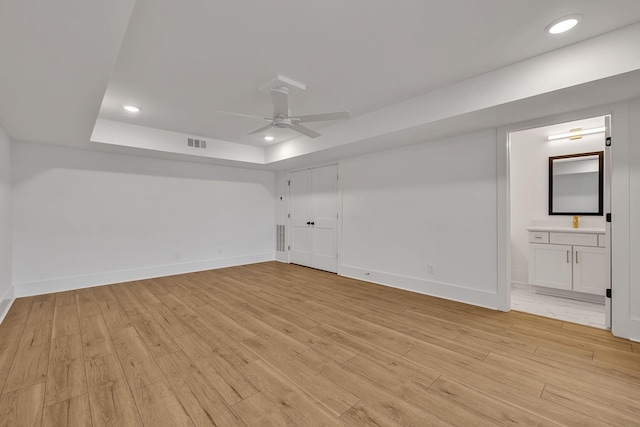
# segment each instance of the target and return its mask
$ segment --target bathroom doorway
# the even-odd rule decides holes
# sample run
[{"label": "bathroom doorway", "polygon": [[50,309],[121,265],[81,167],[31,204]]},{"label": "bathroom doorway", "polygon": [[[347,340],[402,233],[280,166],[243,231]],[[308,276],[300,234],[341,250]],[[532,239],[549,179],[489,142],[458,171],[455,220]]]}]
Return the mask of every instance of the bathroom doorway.
[{"label": "bathroom doorway", "polygon": [[607,300],[607,290],[610,286],[610,231],[607,226],[606,217],[610,191],[608,148],[606,142],[610,116],[599,116],[509,132],[509,180],[511,279],[511,309],[600,328],[610,328],[610,305]]}]

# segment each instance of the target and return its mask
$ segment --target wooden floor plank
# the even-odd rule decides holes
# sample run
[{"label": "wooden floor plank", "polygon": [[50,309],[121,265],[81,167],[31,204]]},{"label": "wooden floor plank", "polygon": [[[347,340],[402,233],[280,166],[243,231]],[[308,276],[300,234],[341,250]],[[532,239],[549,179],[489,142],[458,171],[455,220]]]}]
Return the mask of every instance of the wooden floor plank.
[{"label": "wooden floor plank", "polygon": [[11,367],[3,393],[5,393],[16,390],[20,388],[44,382],[47,377],[51,339],[51,327],[49,327],[28,332],[23,334]]},{"label": "wooden floor plank", "polygon": [[[208,378],[182,351],[160,357],[158,361],[169,382],[173,388],[182,406],[193,422],[197,425],[237,425],[241,423],[234,412],[230,408],[218,391],[220,384],[215,382],[215,378]],[[234,399],[235,403],[240,400]]]},{"label": "wooden floor plank", "polygon": [[92,425],[90,407],[88,394],[85,394],[68,399],[44,408],[42,425],[45,427],[80,427]]},{"label": "wooden floor plank", "polygon": [[187,425],[269,425],[392,426],[459,425],[576,425],[594,427],[606,425],[640,425],[640,346],[603,330],[517,312],[501,312],[364,282],[298,266],[273,261],[16,299],[0,327],[0,425],[93,426]]},{"label": "wooden floor plank", "polygon": [[194,424],[186,413],[166,380],[162,380],[150,385],[141,387],[133,391],[134,398],[137,404],[144,425],[148,426],[167,427],[192,427]]},{"label": "wooden floor plank", "polygon": [[100,358],[95,358],[85,362],[92,422],[94,427],[105,426],[143,426],[138,410],[124,375],[124,372],[116,353]]},{"label": "wooden floor plank", "polygon": [[22,298],[16,298],[10,308],[0,326],[0,330],[6,328],[11,328],[17,326],[25,326],[33,305],[35,301],[35,297],[24,297]]},{"label": "wooden floor plank", "polygon": [[81,337],[83,348],[84,359],[87,360],[98,357],[102,357],[115,352],[115,351],[107,325],[102,314],[98,314],[83,319],[81,323]]},{"label": "wooden floor plank", "polygon": [[171,336],[155,321],[151,320],[146,322],[140,322],[134,323],[134,326],[139,335],[146,345],[149,351],[156,357],[168,354],[179,350]]},{"label": "wooden floor plank", "polygon": [[77,291],[73,290],[72,291],[68,291],[56,293],[56,300],[55,304],[56,306],[67,305],[75,305],[76,303],[76,292]]},{"label": "wooden floor plank", "polygon": [[232,405],[256,393],[255,388],[239,373],[235,367],[198,336],[194,334],[189,334],[177,338],[179,344],[183,351],[195,365],[203,376],[211,383],[226,402]]},{"label": "wooden floor plank", "polygon": [[400,425],[377,411],[363,402],[359,402],[342,415],[341,418],[347,425],[354,427],[367,426],[390,427],[399,427]]},{"label": "wooden floor plank", "polygon": [[78,310],[78,315],[80,319],[102,314],[95,292],[92,287],[86,289],[76,290],[76,299]]},{"label": "wooden floor plank", "polygon": [[318,402],[308,398],[305,392],[297,387],[285,377],[260,360],[257,360],[240,368],[242,373],[270,400],[284,413],[300,426],[339,426],[344,425],[341,420]]},{"label": "wooden floor plank", "polygon": [[77,333],[73,335],[64,335],[53,339],[51,349],[46,386],[45,407],[86,393],[87,390],[81,339]]},{"label": "wooden floor plank", "polygon": [[47,295],[42,295],[34,297],[34,301],[27,320],[25,328],[25,332],[32,332],[36,330],[45,329],[52,327],[55,305],[55,294],[49,294]]},{"label": "wooden floor plank", "polygon": [[360,400],[355,396],[325,377],[319,374],[310,368],[260,337],[255,337],[242,342],[263,360],[303,390],[323,404],[336,415],[340,416]]},{"label": "wooden floor plank", "polygon": [[22,332],[24,328],[24,324],[19,326],[12,326],[0,328],[0,395],[2,392],[4,387],[12,365],[22,337]]},{"label": "wooden floor plank", "polygon": [[45,387],[44,383],[40,383],[31,386],[25,387],[17,391],[3,394],[0,398],[0,427],[31,426],[40,426],[42,421],[42,417]]},{"label": "wooden floor plank", "polygon": [[298,426],[294,421],[285,414],[272,402],[263,394],[259,392],[244,400],[233,405],[232,408],[237,415],[249,426],[282,426],[291,427]]},{"label": "wooden floor plank", "polygon": [[56,304],[54,311],[53,326],[52,337],[55,338],[67,335],[79,334],[80,332],[79,320],[76,303],[75,294],[73,296],[73,303],[61,305]]},{"label": "wooden floor plank", "polygon": [[112,334],[113,343],[123,368],[131,389],[134,390],[146,385],[150,385],[164,378],[162,372],[151,354],[137,332],[133,327],[116,330]]},{"label": "wooden floor plank", "polygon": [[637,414],[632,414],[600,403],[584,397],[565,389],[551,385],[547,385],[541,397],[542,399],[552,401],[585,414],[603,423],[618,426],[628,426],[640,424],[640,419]]},{"label": "wooden floor plank", "polygon": [[297,359],[355,395],[370,406],[392,420],[402,425],[411,426],[448,426],[452,424],[432,413],[419,408],[403,399],[378,387],[364,377],[346,369],[332,360],[313,350],[300,354]]}]

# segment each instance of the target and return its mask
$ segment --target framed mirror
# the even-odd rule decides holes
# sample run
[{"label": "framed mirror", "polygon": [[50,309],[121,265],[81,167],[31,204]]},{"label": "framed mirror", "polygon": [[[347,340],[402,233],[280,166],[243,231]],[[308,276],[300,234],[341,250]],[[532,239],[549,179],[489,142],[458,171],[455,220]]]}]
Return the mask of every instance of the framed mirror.
[{"label": "framed mirror", "polygon": [[549,157],[549,215],[580,215],[603,216],[603,179],[604,151]]}]

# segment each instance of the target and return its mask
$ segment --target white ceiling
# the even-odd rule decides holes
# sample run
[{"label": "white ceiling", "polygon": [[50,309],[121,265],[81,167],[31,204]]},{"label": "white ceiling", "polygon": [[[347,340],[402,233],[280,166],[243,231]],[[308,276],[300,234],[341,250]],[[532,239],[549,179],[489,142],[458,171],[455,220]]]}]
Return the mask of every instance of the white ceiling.
[{"label": "white ceiling", "polygon": [[[158,130],[207,138],[218,144],[245,144],[265,152],[265,162],[246,160],[257,167],[286,160],[280,147],[268,147],[260,135],[246,135],[267,122],[218,113],[224,111],[269,117],[272,109],[269,95],[257,89],[278,73],[306,84],[308,89],[291,96],[291,111],[296,115],[348,109],[353,117],[349,122],[309,124],[326,135],[312,142],[288,130],[277,130],[275,144],[293,138],[281,147],[302,146],[293,156],[310,156],[337,141],[354,143],[377,137],[362,131],[374,116],[398,125],[393,130],[401,132],[407,109],[394,107],[476,77],[640,22],[640,2],[636,0],[403,0],[399,1],[343,0],[306,1],[302,0],[239,1],[223,0],[107,0],[88,2],[0,1],[0,12],[0,123],[12,139],[113,151],[117,148],[89,142],[96,119]],[[131,136],[108,142],[136,147],[135,154],[179,153],[177,158],[205,157],[198,161],[216,161],[216,155],[155,146],[153,141],[138,144]],[[580,25],[565,35],[551,36],[544,29],[554,18],[577,13],[583,16]],[[124,112],[122,104],[139,105],[143,110],[135,116]],[[226,157],[234,163],[242,158]],[[426,132],[421,139],[433,136]]]}]

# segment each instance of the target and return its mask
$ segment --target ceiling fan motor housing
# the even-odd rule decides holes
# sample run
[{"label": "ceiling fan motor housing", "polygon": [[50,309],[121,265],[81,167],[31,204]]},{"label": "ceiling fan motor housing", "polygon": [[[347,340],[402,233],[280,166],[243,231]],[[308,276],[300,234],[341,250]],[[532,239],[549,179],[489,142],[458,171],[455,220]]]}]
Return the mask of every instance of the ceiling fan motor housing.
[{"label": "ceiling fan motor housing", "polygon": [[273,127],[274,126],[278,128],[290,128],[294,125],[293,124],[288,118],[275,118],[273,123]]}]

